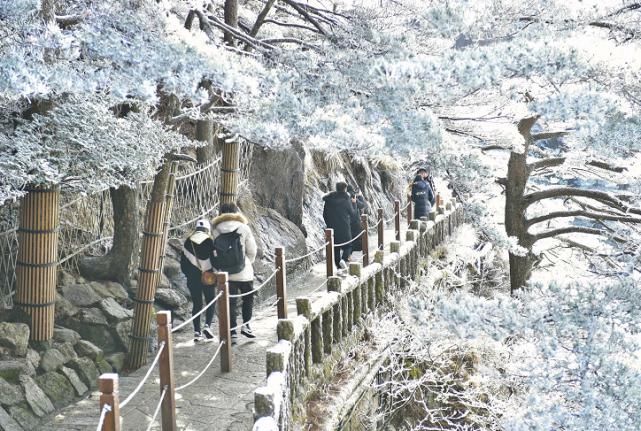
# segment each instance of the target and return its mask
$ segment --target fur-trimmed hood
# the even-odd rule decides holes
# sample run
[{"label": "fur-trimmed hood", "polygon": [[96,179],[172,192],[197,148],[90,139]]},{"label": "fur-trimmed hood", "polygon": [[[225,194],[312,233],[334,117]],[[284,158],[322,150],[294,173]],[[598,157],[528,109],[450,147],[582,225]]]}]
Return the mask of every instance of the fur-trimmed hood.
[{"label": "fur-trimmed hood", "polygon": [[238,222],[244,224],[248,224],[248,221],[244,215],[240,213],[226,213],[218,216],[214,218],[213,223],[213,227],[216,228],[220,224],[226,222]]}]

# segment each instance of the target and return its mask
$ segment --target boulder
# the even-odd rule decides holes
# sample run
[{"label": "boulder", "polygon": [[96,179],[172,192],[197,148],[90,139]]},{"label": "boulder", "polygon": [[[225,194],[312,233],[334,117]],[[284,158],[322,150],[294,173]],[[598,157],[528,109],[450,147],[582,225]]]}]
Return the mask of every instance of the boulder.
[{"label": "boulder", "polygon": [[0,377],[10,382],[18,382],[21,375],[29,375],[31,368],[29,368],[26,360],[2,360],[0,363]]},{"label": "boulder", "polygon": [[104,298],[100,303],[100,307],[103,311],[104,314],[110,322],[117,322],[133,318],[133,311],[124,308],[117,302],[112,298]]},{"label": "boulder", "polygon": [[0,322],[0,354],[23,357],[26,356],[29,342],[29,337],[30,333],[29,326],[23,323]]},{"label": "boulder", "polygon": [[75,394],[74,388],[65,376],[55,371],[51,371],[36,377],[35,380],[38,385],[53,403],[56,408],[62,408],[69,404],[74,400]]},{"label": "boulder", "polygon": [[70,329],[64,328],[55,328],[54,333],[53,340],[62,343],[68,342],[74,345],[82,338],[77,332]]},{"label": "boulder", "polygon": [[65,362],[65,358],[59,350],[53,348],[46,351],[42,354],[39,366],[41,371],[45,373],[56,370],[62,366]]},{"label": "boulder", "polygon": [[[5,431],[23,431],[23,429],[17,421],[13,419],[11,415],[7,411],[0,407],[0,430]],[[32,428],[27,428],[30,429]]]},{"label": "boulder", "polygon": [[121,302],[128,300],[129,296],[125,288],[121,284],[114,282],[110,281],[106,281],[102,282],[95,281],[88,284],[96,293],[103,298],[113,298],[118,301]]},{"label": "boulder", "polygon": [[158,286],[158,288],[163,288],[167,289],[171,288],[171,283],[167,276],[163,273],[160,278]]},{"label": "boulder", "polygon": [[96,365],[100,374],[108,373],[112,373],[113,369],[111,365],[104,359],[101,359],[96,362]]},{"label": "boulder", "polygon": [[112,352],[120,348],[117,341],[112,333],[113,327],[109,325],[107,320],[101,310],[96,308],[89,308],[83,309],[75,316],[66,320],[65,325],[77,331],[85,339],[100,347],[105,351]]},{"label": "boulder", "polygon": [[88,284],[72,284],[74,285],[62,286],[62,296],[74,305],[78,307],[89,307],[98,303],[102,299]]},{"label": "boulder", "polygon": [[63,366],[60,371],[69,381],[73,387],[75,391],[76,395],[81,396],[86,393],[89,389],[82,381],[78,375],[75,370]]},{"label": "boulder", "polygon": [[129,347],[129,336],[131,333],[133,321],[131,320],[121,322],[116,325],[116,337],[121,347],[127,351]]},{"label": "boulder", "polygon": [[17,404],[25,400],[24,395],[20,386],[8,383],[5,379],[0,378],[0,404],[5,406],[9,406]]},{"label": "boulder", "polygon": [[36,415],[40,417],[44,416],[54,411],[54,406],[51,401],[43,391],[30,376],[20,376],[20,382],[24,390],[25,398],[28,404]]},{"label": "boulder", "polygon": [[97,386],[97,381],[99,374],[94,362],[89,359],[85,357],[81,357],[73,360],[68,363],[68,366],[74,370],[85,384],[89,387],[92,388]]},{"label": "boulder", "polygon": [[57,284],[58,286],[62,286],[76,284],[77,282],[74,275],[73,275],[69,272],[62,269],[59,269],[57,276]]},{"label": "boulder", "polygon": [[86,340],[82,340],[76,344],[75,349],[79,356],[86,356],[95,361],[102,359],[104,355],[102,350],[96,346],[92,343]]},{"label": "boulder", "polygon": [[123,368],[125,363],[126,358],[126,354],[122,352],[120,352],[109,355],[105,358],[107,362],[111,365],[112,369],[116,372],[120,372]]},{"label": "boulder", "polygon": [[60,351],[64,358],[64,363],[66,363],[73,359],[77,358],[78,355],[74,349],[74,346],[70,343],[55,343],[53,347]]},{"label": "boulder", "polygon": [[158,302],[169,308],[174,309],[179,308],[184,305],[188,302],[186,298],[180,293],[176,290],[172,289],[160,288],[156,290],[155,299]]},{"label": "boulder", "polygon": [[27,361],[31,364],[31,366],[35,368],[39,366],[40,362],[40,355],[36,350],[32,349],[28,349],[26,357]]},{"label": "boulder", "polygon": [[75,315],[79,310],[79,308],[75,306],[61,295],[57,293],[56,300],[55,309],[54,313],[56,322]]},{"label": "boulder", "polygon": [[32,413],[32,412],[26,404],[20,404],[22,405],[13,406],[9,408],[9,413],[21,427],[25,430],[32,430],[36,429],[39,423],[38,417]]},{"label": "boulder", "polygon": [[163,272],[171,281],[175,278],[183,277],[182,271],[179,262],[173,259],[166,258],[163,264]]}]

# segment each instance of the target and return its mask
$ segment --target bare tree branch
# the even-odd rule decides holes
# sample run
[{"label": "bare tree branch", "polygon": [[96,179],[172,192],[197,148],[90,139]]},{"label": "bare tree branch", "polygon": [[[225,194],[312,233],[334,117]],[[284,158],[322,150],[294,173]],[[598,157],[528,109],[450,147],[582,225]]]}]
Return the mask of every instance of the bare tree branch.
[{"label": "bare tree branch", "polygon": [[641,209],[627,205],[619,199],[606,192],[568,187],[559,187],[533,192],[523,196],[525,208],[538,201],[550,198],[578,196],[593,199],[607,205],[617,209],[625,213],[641,214]]},{"label": "bare tree branch", "polygon": [[569,211],[561,211],[553,212],[540,216],[532,218],[526,221],[527,226],[531,226],[538,223],[557,218],[576,217],[584,217],[599,220],[603,220],[618,221],[632,223],[641,223],[641,218],[598,213],[581,210],[573,210]]},{"label": "bare tree branch", "polygon": [[606,235],[607,231],[599,229],[586,227],[576,226],[567,227],[556,229],[551,230],[532,235],[535,241],[560,235],[570,233],[580,233],[598,235]]},{"label": "bare tree branch", "polygon": [[276,0],[267,0],[265,5],[257,17],[256,21],[253,26],[249,34],[251,37],[255,37],[257,35],[260,28],[263,24],[269,12],[274,4]]},{"label": "bare tree branch", "polygon": [[221,21],[217,18],[215,16],[209,15],[208,20],[210,24],[223,30],[237,39],[242,41],[251,46],[255,49],[267,48],[268,49],[274,49],[275,47],[266,43],[260,41],[245,34],[236,28],[230,26]]},{"label": "bare tree branch", "polygon": [[306,48],[311,49],[316,51],[320,51],[320,48],[297,38],[287,37],[282,38],[260,39],[261,42],[270,44],[285,43],[292,43],[300,45]]},{"label": "bare tree branch", "polygon": [[530,173],[536,170],[542,169],[550,167],[558,166],[562,164],[566,161],[566,157],[557,157],[555,158],[550,158],[530,163],[527,166],[528,172]]},{"label": "bare tree branch", "polygon": [[264,19],[263,24],[271,23],[279,26],[286,27],[298,28],[310,31],[317,33],[319,33],[319,32],[316,28],[300,24],[290,23],[283,22],[272,19]]},{"label": "bare tree branch", "polygon": [[624,171],[628,169],[626,167],[616,166],[612,164],[606,162],[595,160],[591,160],[585,163],[588,165],[593,166],[603,169],[619,173],[625,172]]},{"label": "bare tree branch", "polygon": [[77,24],[81,22],[86,18],[86,14],[75,14],[71,15],[56,15],[55,18],[57,24],[62,27],[66,27]]},{"label": "bare tree branch", "polygon": [[543,140],[548,139],[557,138],[568,135],[570,133],[566,131],[558,131],[556,132],[546,132],[542,133],[534,134],[531,135],[533,141]]},{"label": "bare tree branch", "polygon": [[293,8],[308,21],[322,34],[327,37],[327,33],[317,20],[309,14],[306,9],[302,7],[298,3],[292,0],[281,0],[285,3],[289,5]]}]

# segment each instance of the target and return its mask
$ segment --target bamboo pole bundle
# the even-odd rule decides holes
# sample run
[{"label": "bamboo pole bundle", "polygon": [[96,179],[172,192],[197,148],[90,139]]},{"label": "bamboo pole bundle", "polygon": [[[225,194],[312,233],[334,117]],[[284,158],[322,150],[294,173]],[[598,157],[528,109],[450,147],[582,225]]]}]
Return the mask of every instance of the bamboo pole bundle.
[{"label": "bamboo pole bundle", "polygon": [[240,145],[238,141],[238,137],[224,139],[222,146],[223,153],[222,157],[221,174],[220,203],[236,203],[237,197],[237,191],[239,180],[240,166]]},{"label": "bamboo pole bundle", "polygon": [[170,181],[171,162],[167,161],[155,177],[151,197],[147,204],[138,272],[138,288],[134,304],[134,317],[127,365],[129,369],[137,369],[146,363],[149,345],[152,313],[156,288],[160,280],[160,275],[165,246],[165,226],[168,188]]},{"label": "bamboo pole bundle", "polygon": [[30,339],[36,341],[46,341],[53,337],[58,255],[59,203],[60,192],[58,187],[50,188],[36,187],[30,189],[22,201],[20,210],[18,236],[19,245],[16,266],[16,293],[15,304],[23,310],[30,316]]}]

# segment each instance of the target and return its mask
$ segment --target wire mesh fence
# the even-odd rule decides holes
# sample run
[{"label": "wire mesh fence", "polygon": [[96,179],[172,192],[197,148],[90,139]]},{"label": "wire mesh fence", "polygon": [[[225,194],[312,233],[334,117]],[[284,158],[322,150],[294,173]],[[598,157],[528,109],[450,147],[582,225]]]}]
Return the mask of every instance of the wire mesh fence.
[{"label": "wire mesh fence", "polygon": [[[79,260],[85,256],[105,256],[111,248],[114,234],[114,216],[109,188],[89,195],[81,195],[63,191],[60,212],[59,248],[59,264],[66,270],[77,273]],[[204,164],[184,164],[180,166],[176,175],[176,182],[169,234],[169,238],[182,238],[193,229],[195,221],[202,217],[212,217],[218,208],[220,179],[220,157]],[[11,203],[0,208],[0,308],[11,308],[13,304],[13,296],[15,288],[15,270],[18,247],[17,235],[19,203]],[[139,233],[144,219],[145,204],[151,195],[154,180],[147,180],[138,184]],[[240,181],[247,180],[251,167],[252,145],[241,141],[240,158]]]}]

